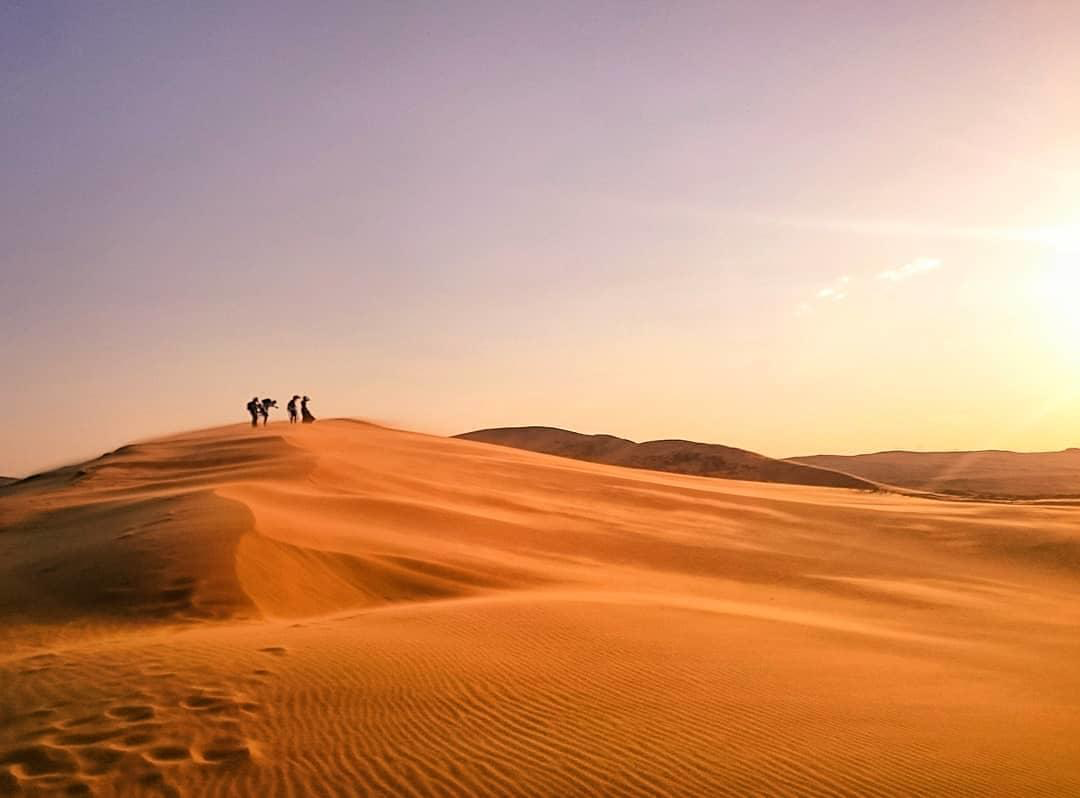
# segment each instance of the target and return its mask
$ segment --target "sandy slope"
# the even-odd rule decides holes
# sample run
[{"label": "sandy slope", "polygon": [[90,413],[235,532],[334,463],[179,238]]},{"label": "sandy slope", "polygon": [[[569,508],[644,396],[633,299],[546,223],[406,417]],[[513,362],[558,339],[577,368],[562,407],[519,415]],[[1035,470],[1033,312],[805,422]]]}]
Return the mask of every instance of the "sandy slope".
[{"label": "sandy slope", "polygon": [[957,495],[992,498],[1021,499],[1080,498],[1080,449],[1073,448],[1057,452],[1021,453],[1008,451],[928,452],[893,451],[850,456],[825,455],[791,458],[792,462],[839,470],[874,481],[915,490]]},{"label": "sandy slope", "polygon": [[307,427],[223,428],[125,448],[93,462],[0,490],[0,795],[686,795],[1080,795],[1080,511],[1072,508],[933,502],[895,495],[717,480],[614,468],[461,440],[440,439],[339,420]]},{"label": "sandy slope", "polygon": [[878,490],[878,485],[865,479],[819,466],[777,459],[734,447],[681,440],[654,440],[640,443],[606,434],[590,435],[552,427],[529,426],[477,430],[455,436],[462,439],[491,443],[598,463],[683,474],[775,483],[872,490]]}]

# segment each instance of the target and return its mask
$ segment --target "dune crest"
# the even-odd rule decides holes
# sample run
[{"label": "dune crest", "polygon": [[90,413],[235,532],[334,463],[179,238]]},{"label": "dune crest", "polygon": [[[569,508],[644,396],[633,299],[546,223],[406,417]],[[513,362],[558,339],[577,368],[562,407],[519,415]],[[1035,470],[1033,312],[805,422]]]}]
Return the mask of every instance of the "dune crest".
[{"label": "dune crest", "polygon": [[813,464],[773,459],[753,452],[732,447],[681,440],[657,440],[640,443],[606,434],[588,435],[552,427],[530,426],[479,430],[458,435],[462,439],[479,441],[592,462],[666,472],[752,481],[872,490],[880,488],[877,484],[853,475]]},{"label": "dune crest", "polygon": [[365,794],[374,795],[1063,795],[1080,793],[1080,721],[1069,708],[1080,687],[1080,510],[1067,507],[939,502],[860,490],[713,479],[571,460],[479,442],[431,437],[343,419],[306,426],[223,427],[125,447],[100,458],[6,486],[0,497],[0,794],[185,795]]},{"label": "dune crest", "polygon": [[1063,498],[1080,500],[1080,449],[1072,448],[1057,452],[1024,453],[998,450],[959,452],[919,452],[897,451],[848,456],[822,455],[791,458],[792,462],[839,470],[867,479],[910,489],[964,497],[1026,500]]}]

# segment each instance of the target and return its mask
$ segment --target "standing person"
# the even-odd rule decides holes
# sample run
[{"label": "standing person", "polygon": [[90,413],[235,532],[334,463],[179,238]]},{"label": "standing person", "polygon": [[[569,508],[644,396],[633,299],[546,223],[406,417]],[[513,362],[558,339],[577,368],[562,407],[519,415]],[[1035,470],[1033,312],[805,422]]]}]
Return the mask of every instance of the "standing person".
[{"label": "standing person", "polygon": [[277,401],[268,398],[264,398],[259,408],[263,419],[263,425],[265,426],[268,421],[269,409],[277,407]]},{"label": "standing person", "polygon": [[261,408],[261,406],[258,396],[252,398],[252,400],[248,402],[246,407],[251,417],[251,423],[253,427],[257,427]]},{"label": "standing person", "polygon": [[298,417],[297,401],[301,398],[299,395],[294,395],[287,405],[287,409],[290,423],[297,423]]},{"label": "standing person", "polygon": [[301,405],[302,423],[308,424],[309,423],[313,423],[316,419],[310,412],[308,409],[308,402],[311,401],[309,397],[305,395],[301,401]]}]

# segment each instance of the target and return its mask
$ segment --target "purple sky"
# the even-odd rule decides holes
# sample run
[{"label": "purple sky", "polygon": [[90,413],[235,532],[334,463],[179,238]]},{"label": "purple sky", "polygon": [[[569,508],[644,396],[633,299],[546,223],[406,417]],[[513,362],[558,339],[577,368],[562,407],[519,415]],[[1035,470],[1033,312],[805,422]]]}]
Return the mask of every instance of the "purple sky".
[{"label": "purple sky", "polygon": [[537,423],[644,438],[685,436],[785,455],[895,448],[1059,448],[1080,443],[1080,330],[1070,301],[1080,244],[1080,6],[1073,2],[871,3],[288,3],[28,2],[0,4],[0,369],[7,399],[0,434],[0,473],[20,475],[159,433],[243,419],[248,396],[311,394],[316,415],[358,415],[445,434],[482,426]]}]

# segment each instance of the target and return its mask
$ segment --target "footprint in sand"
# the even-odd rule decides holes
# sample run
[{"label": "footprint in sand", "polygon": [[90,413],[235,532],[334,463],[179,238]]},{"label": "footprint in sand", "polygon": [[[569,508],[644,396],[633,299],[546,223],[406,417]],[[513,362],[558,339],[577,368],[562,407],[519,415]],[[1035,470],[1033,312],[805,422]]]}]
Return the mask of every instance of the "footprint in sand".
[{"label": "footprint in sand", "polygon": [[38,741],[44,738],[49,738],[62,732],[60,728],[54,725],[50,725],[29,730],[17,735],[14,739],[16,742],[28,744]]},{"label": "footprint in sand", "polygon": [[100,714],[91,714],[72,719],[61,721],[60,726],[65,729],[75,728],[93,723],[98,723],[104,721],[105,717]]},{"label": "footprint in sand", "polygon": [[95,746],[78,750],[78,757],[84,763],[81,772],[86,775],[99,776],[108,772],[123,758],[124,753],[105,746]]},{"label": "footprint in sand", "polygon": [[237,763],[246,761],[251,758],[251,752],[247,742],[240,738],[232,737],[217,737],[206,746],[201,749],[200,754],[203,760],[209,763],[218,764]]},{"label": "footprint in sand", "polygon": [[138,782],[142,787],[154,790],[158,794],[164,796],[164,798],[178,798],[181,794],[177,788],[167,782],[161,772],[155,770],[147,773],[139,777]]},{"label": "footprint in sand", "polygon": [[23,675],[30,675],[47,672],[53,668],[63,663],[58,655],[50,653],[44,653],[28,657],[24,661],[23,666],[19,669],[19,673]]},{"label": "footprint in sand", "polygon": [[181,706],[192,711],[214,713],[226,712],[237,705],[231,696],[199,693],[188,696],[181,701]]},{"label": "footprint in sand", "polygon": [[120,735],[122,731],[116,728],[105,728],[96,730],[71,732],[57,735],[54,739],[55,744],[66,746],[83,746],[90,745],[106,741],[114,738]]},{"label": "footprint in sand", "polygon": [[0,755],[0,765],[11,765],[15,775],[27,778],[33,778],[59,774],[72,774],[78,772],[78,763],[73,754],[64,749],[39,744],[14,749]]},{"label": "footprint in sand", "polygon": [[188,696],[181,701],[180,705],[189,711],[211,715],[236,715],[242,712],[250,714],[254,714],[259,711],[260,705],[255,702],[244,700],[233,694],[205,693],[200,692]]},{"label": "footprint in sand", "polygon": [[25,713],[22,717],[29,719],[42,719],[51,716],[56,713],[54,709],[46,708],[42,708]]},{"label": "footprint in sand", "polygon": [[129,749],[137,749],[145,746],[155,741],[158,736],[155,723],[154,729],[146,728],[140,728],[136,730],[129,730],[127,734],[116,741],[116,744]]},{"label": "footprint in sand", "polygon": [[284,646],[269,646],[258,649],[259,652],[266,653],[277,656],[284,656],[289,652]]},{"label": "footprint in sand", "polygon": [[164,746],[156,746],[144,752],[144,756],[153,763],[158,764],[173,764],[185,761],[191,759],[191,753],[189,748],[177,745],[168,745]]},{"label": "footprint in sand", "polygon": [[106,714],[112,718],[132,722],[147,720],[154,717],[155,713],[154,707],[149,705],[124,705],[110,708]]},{"label": "footprint in sand", "polygon": [[[55,703],[32,710],[12,719],[9,723],[26,723],[33,730],[22,733],[15,747],[0,750],[0,796],[29,794],[68,795],[90,795],[96,792],[95,784],[111,784],[111,778],[122,771],[127,784],[148,794],[179,797],[181,793],[168,776],[189,767],[216,768],[235,768],[252,760],[254,748],[244,731],[244,717],[261,712],[263,707],[245,694],[217,684],[194,684],[180,697],[158,702],[152,692],[137,690],[118,691],[108,705],[84,706],[82,713],[74,712],[75,707]],[[183,725],[173,728],[172,720],[185,710],[200,719],[200,728],[212,735],[199,744],[199,734],[188,737]],[[272,647],[268,653],[283,655],[285,647]],[[260,669],[265,676],[272,672]]]},{"label": "footprint in sand", "polygon": [[19,795],[20,789],[19,782],[17,778],[11,771],[6,768],[0,768],[0,795],[4,796],[13,795]]}]

